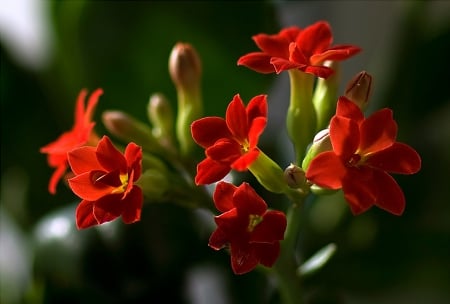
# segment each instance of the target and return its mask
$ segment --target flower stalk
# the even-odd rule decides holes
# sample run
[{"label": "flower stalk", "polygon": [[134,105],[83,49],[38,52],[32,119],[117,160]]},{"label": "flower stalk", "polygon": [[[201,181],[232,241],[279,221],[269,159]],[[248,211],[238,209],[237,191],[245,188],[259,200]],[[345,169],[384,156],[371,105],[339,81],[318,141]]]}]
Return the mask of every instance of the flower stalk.
[{"label": "flower stalk", "polygon": [[296,157],[295,162],[297,164],[301,163],[305,155],[306,148],[311,141],[316,129],[316,112],[312,101],[314,81],[313,75],[292,69],[293,70],[289,70],[290,86],[290,102],[286,119],[288,135],[293,143]]}]

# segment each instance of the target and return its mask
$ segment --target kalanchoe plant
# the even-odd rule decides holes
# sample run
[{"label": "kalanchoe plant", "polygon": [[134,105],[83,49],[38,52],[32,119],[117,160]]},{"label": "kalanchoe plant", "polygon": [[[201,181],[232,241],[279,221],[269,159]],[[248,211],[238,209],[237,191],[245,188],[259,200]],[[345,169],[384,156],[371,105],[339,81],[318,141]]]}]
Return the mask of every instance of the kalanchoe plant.
[{"label": "kalanchoe plant", "polygon": [[[354,215],[360,214],[374,205],[396,215],[402,215],[406,205],[406,197],[390,173],[413,174],[420,170],[421,158],[413,148],[397,141],[397,126],[391,109],[380,110],[365,118],[363,112],[367,105],[372,87],[372,75],[362,71],[350,81],[342,97],[338,98],[339,77],[339,62],[359,53],[360,48],[352,45],[333,45],[330,25],[323,20],[302,29],[295,26],[283,29],[276,35],[260,34],[252,37],[262,52],[254,52],[240,57],[237,63],[261,73],[278,73],[288,71],[290,78],[290,104],[286,114],[286,127],[295,152],[295,158],[287,164],[277,164],[257,143],[267,124],[268,111],[266,94],[256,95],[246,105],[237,92],[225,112],[225,119],[220,116],[202,117],[201,74],[200,58],[191,44],[177,43],[170,56],[169,71],[177,91],[177,110],[175,115],[165,97],[160,93],[152,94],[147,108],[149,125],[119,111],[106,111],[102,117],[105,126],[110,133],[127,144],[124,149],[116,148],[107,135],[98,141],[93,130],[92,114],[101,90],[94,91],[85,110],[83,104],[86,92],[82,91],[78,99],[74,126],[72,130],[63,134],[57,141],[42,148],[41,152],[49,154],[49,166],[57,168],[50,181],[49,191],[54,194],[56,185],[66,170],[69,161],[74,177],[69,179],[68,184],[75,194],[82,199],[76,210],[77,228],[88,228],[122,217],[123,222],[128,223],[139,221],[144,202],[169,202],[192,208],[207,208],[212,212],[217,226],[209,238],[209,246],[216,250],[228,247],[231,257],[231,268],[235,274],[244,274],[262,265],[275,279],[284,304],[302,303],[301,276],[316,271],[323,266],[336,250],[336,245],[329,244],[306,261],[298,261],[297,244],[303,203],[306,199],[336,191],[342,191]],[[287,207],[279,210],[269,201],[265,201],[248,182],[237,185],[222,180],[232,171],[248,171],[267,191],[284,195]],[[196,148],[204,148],[205,159],[199,160]],[[209,187],[215,187],[212,196]]]}]

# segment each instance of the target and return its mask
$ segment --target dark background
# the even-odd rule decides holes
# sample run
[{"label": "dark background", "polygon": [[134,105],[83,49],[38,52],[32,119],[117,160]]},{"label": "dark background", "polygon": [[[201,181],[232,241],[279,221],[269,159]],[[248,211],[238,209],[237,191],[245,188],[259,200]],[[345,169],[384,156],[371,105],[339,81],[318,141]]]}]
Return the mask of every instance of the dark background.
[{"label": "dark background", "polygon": [[212,215],[192,211],[171,204],[145,205],[141,222],[124,226],[120,220],[99,229],[76,231],[73,216],[78,199],[61,183],[54,197],[46,191],[51,172],[38,148],[52,141],[62,132],[72,128],[74,100],[81,89],[104,88],[95,116],[98,134],[106,133],[99,117],[104,109],[121,109],[144,121],[149,94],[162,91],[175,105],[176,94],[167,70],[167,62],[172,46],[180,40],[195,46],[202,59],[205,114],[223,116],[227,103],[239,92],[245,101],[258,94],[269,93],[269,125],[261,145],[283,166],[288,165],[291,146],[285,139],[283,116],[288,98],[288,75],[262,75],[236,65],[237,58],[257,49],[250,37],[258,33],[277,33],[281,27],[294,24],[303,27],[322,19],[329,20],[337,43],[351,43],[362,47],[364,52],[342,64],[342,87],[357,71],[366,70],[374,76],[374,89],[369,112],[385,106],[392,108],[399,127],[398,140],[412,145],[422,156],[423,168],[417,175],[396,177],[406,196],[407,206],[403,216],[397,217],[375,208],[358,217],[353,217],[339,194],[320,198],[305,207],[299,252],[305,258],[332,241],[339,247],[337,253],[325,267],[304,281],[305,295],[309,303],[448,303],[450,280],[450,90],[449,86],[450,22],[450,5],[445,1],[368,1],[208,2],[42,1],[26,7],[31,10],[39,6],[44,27],[39,27],[23,8],[15,11],[34,31],[29,37],[21,33],[19,24],[2,22],[0,47],[1,55],[0,78],[1,116],[0,303],[277,303],[277,294],[262,272],[256,271],[238,277],[231,273],[226,251],[216,252],[207,247]]}]

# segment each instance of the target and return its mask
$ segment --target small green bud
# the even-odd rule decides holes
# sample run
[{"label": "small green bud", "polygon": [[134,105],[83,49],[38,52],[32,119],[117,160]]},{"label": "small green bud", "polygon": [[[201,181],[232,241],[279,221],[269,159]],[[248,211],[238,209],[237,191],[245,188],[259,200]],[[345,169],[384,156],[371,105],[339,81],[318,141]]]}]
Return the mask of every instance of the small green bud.
[{"label": "small green bud", "polygon": [[153,127],[152,131],[154,136],[158,139],[163,146],[168,147],[172,147],[173,137],[174,117],[172,109],[170,104],[163,94],[159,93],[154,93],[156,94],[151,95],[147,108],[148,117]]},{"label": "small green bud", "polygon": [[354,76],[352,80],[348,83],[345,92],[345,96],[356,104],[363,112],[367,107],[370,96],[372,89],[372,76],[365,71],[361,71],[361,72]]},{"label": "small green bud", "polygon": [[306,180],[305,175],[305,171],[301,168],[293,164],[291,164],[285,169],[284,173],[284,177],[288,186],[295,189],[302,188],[305,186]]},{"label": "small green bud", "polygon": [[136,184],[140,186],[145,196],[151,201],[160,201],[165,198],[165,194],[169,189],[169,182],[165,174],[160,171],[156,169],[148,169],[142,174]]},{"label": "small green bud", "polygon": [[331,141],[329,134],[329,129],[325,129],[320,131],[315,135],[313,142],[310,147],[302,163],[302,168],[306,171],[310,163],[314,157],[323,152],[332,150],[332,146]]},{"label": "small green bud", "polygon": [[340,75],[340,63],[337,61],[326,61],[324,65],[333,69],[334,73],[329,77],[325,79],[323,78],[318,78],[315,89],[313,95],[313,103],[316,111],[317,117],[317,130],[320,130],[324,128],[328,125],[330,118],[334,115],[336,107],[336,101],[338,96],[338,92]]},{"label": "small green bud", "polygon": [[155,152],[161,150],[161,147],[153,135],[150,127],[139,121],[127,114],[121,111],[105,111],[102,116],[103,123],[110,133],[122,140],[126,142],[133,142],[141,146],[145,150]]}]

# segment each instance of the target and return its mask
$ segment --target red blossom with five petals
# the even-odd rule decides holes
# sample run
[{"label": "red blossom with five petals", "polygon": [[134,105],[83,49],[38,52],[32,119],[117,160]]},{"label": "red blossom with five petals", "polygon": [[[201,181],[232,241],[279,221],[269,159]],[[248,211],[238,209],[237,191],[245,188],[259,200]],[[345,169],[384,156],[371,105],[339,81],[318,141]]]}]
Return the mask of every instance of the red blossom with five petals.
[{"label": "red blossom with five petals", "polygon": [[223,182],[219,182],[216,187],[213,197],[216,208],[223,214],[215,217],[215,221],[218,227],[212,234],[209,240],[209,246],[215,250],[219,250],[225,247],[229,247],[231,254],[231,265],[235,274],[243,274],[249,272],[259,264],[270,267],[274,264],[278,257],[280,252],[280,245],[279,241],[284,239],[284,234],[287,222],[285,215],[281,211],[271,210],[267,211],[267,205],[264,201],[249,184],[244,183],[237,187],[229,183]]},{"label": "red blossom with five petals", "polygon": [[124,223],[132,223],[140,220],[143,197],[142,190],[134,184],[141,175],[142,165],[142,148],[133,143],[129,143],[123,154],[115,148],[108,137],[104,136],[99,142],[97,147],[85,146],[75,149],[68,153],[68,160],[75,177],[68,180],[70,187],[74,193],[82,199],[76,210],[76,224],[78,229],[82,229],[114,220],[121,215]]},{"label": "red blossom with five petals", "polygon": [[89,143],[95,145],[98,141],[97,135],[92,131],[96,122],[92,122],[92,117],[99,98],[103,93],[102,89],[95,90],[88,99],[86,109],[84,103],[88,91],[83,89],[79,94],[76,103],[74,124],[71,130],[63,133],[54,141],[41,148],[39,152],[48,154],[47,159],[49,166],[56,169],[49,181],[48,190],[51,194],[56,194],[56,187],[59,181],[65,173],[68,166],[67,157],[67,153],[73,149]]},{"label": "red blossom with five petals", "polygon": [[258,140],[266,125],[267,119],[267,95],[259,95],[252,98],[246,108],[238,93],[233,99],[228,106],[225,119],[220,117],[205,117],[192,122],[191,129],[192,136],[195,142],[205,149],[206,158],[198,164],[195,182],[198,185],[209,184],[220,180],[228,174],[231,169],[239,171],[245,171],[258,156],[260,152],[257,146]]},{"label": "red blossom with five petals", "polygon": [[272,35],[264,34],[259,34],[252,37],[256,44],[261,50],[261,52],[253,52],[240,57],[238,61],[238,65],[243,65],[260,73],[271,73],[275,72],[278,74],[285,70],[296,69],[323,78],[327,78],[333,73],[332,69],[322,65],[326,60],[339,61],[344,60],[358,53],[361,49],[355,46],[342,44],[332,46],[333,38],[330,25],[324,21],[320,21],[303,29],[294,26],[283,29],[277,34]]},{"label": "red blossom with five petals", "polygon": [[321,153],[314,158],[307,169],[306,176],[310,181],[319,186],[330,189],[342,189],[352,211],[355,215],[364,212],[374,205],[396,215],[401,215],[405,207],[405,197],[400,187],[389,173],[406,174],[412,174],[418,172],[421,166],[421,159],[417,152],[412,148],[404,143],[396,142],[397,130],[397,125],[393,118],[393,111],[387,108],[377,111],[366,119],[356,104],[344,97],[338,99],[336,114],[331,120],[329,129],[333,150]]}]

